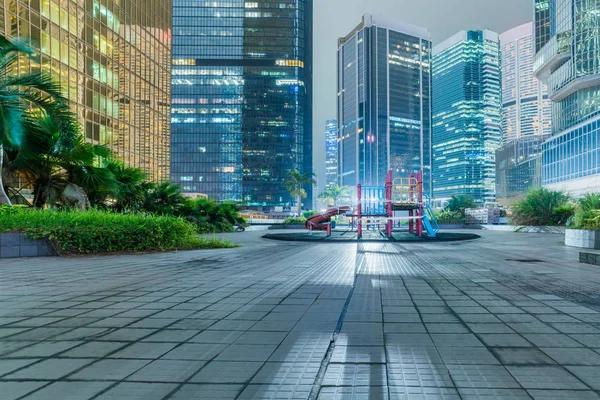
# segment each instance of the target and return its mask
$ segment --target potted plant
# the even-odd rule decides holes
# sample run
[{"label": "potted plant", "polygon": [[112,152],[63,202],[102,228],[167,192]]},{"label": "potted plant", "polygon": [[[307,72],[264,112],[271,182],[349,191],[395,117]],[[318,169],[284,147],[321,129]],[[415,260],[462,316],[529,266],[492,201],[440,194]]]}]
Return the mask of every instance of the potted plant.
[{"label": "potted plant", "polygon": [[565,232],[565,245],[570,246],[584,248],[600,249],[600,194],[589,194],[578,200],[575,213],[571,219]]}]

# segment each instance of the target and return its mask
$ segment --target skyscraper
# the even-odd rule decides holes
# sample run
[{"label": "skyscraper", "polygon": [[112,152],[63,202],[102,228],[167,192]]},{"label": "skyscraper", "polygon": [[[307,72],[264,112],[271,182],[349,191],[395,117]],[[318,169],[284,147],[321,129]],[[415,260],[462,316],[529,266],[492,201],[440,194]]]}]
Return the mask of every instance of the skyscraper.
[{"label": "skyscraper", "polygon": [[337,120],[327,120],[325,134],[326,142],[326,187],[328,188],[336,185],[338,181],[338,129]]},{"label": "skyscraper", "polygon": [[541,156],[542,144],[551,132],[551,103],[548,97],[547,87],[533,75],[533,59],[535,51],[533,36],[533,23],[528,23],[512,29],[500,35],[502,76],[503,145],[496,153],[496,179],[497,201],[504,205],[509,205],[524,195],[532,188],[541,187]]},{"label": "skyscraper", "polygon": [[553,136],[543,145],[542,174],[542,184],[547,188],[566,191],[574,195],[600,191],[600,45],[598,41],[598,33],[600,29],[600,2],[583,0],[535,0],[534,16],[536,49],[534,64],[534,74],[549,85],[549,97],[552,102],[552,122]]},{"label": "skyscraper", "polygon": [[502,75],[503,142],[507,142],[524,136],[537,135],[546,135],[551,133],[551,103],[548,98],[547,87],[533,75],[534,44],[533,39],[533,23],[528,23],[512,29],[500,35]]},{"label": "skyscraper", "polygon": [[343,186],[353,186],[359,183],[366,185],[384,185],[387,171],[392,168],[395,177],[406,177],[412,172],[423,170],[425,177],[425,191],[430,193],[431,152],[430,107],[431,97],[430,70],[431,50],[430,33],[425,29],[382,17],[367,14],[356,28],[338,42],[338,113],[339,139],[339,183]]},{"label": "skyscraper", "polygon": [[9,37],[29,38],[39,51],[31,63],[23,60],[19,67],[21,72],[45,70],[61,83],[73,111],[79,116],[87,139],[94,143],[108,145],[127,165],[141,167],[155,180],[169,179],[169,138],[170,134],[171,0],[75,0],[71,1],[43,0],[22,1],[2,0],[0,4],[0,33]]},{"label": "skyscraper", "polygon": [[[172,146],[172,180],[189,193],[203,193],[214,199],[243,201],[250,206],[268,209],[288,204],[293,200],[282,184],[289,170],[298,169],[302,172],[312,172],[312,0],[280,0],[276,3],[269,0],[227,0],[190,2],[186,0],[174,0]],[[308,188],[307,206],[312,198],[312,188]]]},{"label": "skyscraper", "polygon": [[439,201],[458,195],[472,196],[478,205],[495,201],[495,152],[501,143],[501,84],[499,39],[497,32],[485,31],[461,31],[433,48],[433,176],[434,198]]}]

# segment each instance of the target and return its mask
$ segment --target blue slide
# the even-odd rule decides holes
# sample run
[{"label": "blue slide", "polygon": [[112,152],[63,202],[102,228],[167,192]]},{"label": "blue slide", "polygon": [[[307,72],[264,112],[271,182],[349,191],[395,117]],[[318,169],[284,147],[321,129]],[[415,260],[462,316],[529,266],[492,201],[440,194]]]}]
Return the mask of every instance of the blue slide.
[{"label": "blue slide", "polygon": [[435,238],[440,229],[439,225],[435,217],[434,213],[429,204],[429,199],[427,195],[426,197],[427,201],[423,209],[424,213],[422,221],[424,227],[428,234],[431,238]]}]

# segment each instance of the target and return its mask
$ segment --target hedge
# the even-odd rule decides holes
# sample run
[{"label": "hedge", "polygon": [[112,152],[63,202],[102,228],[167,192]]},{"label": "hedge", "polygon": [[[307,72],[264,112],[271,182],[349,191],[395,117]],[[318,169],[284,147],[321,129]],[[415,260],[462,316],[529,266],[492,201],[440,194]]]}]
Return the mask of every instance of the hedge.
[{"label": "hedge", "polygon": [[237,247],[227,242],[212,238],[202,238],[198,236],[195,226],[180,218],[147,214],[122,214],[99,210],[75,211],[34,210],[3,206],[0,210],[0,232],[23,232],[27,237],[40,239],[45,238],[51,241],[61,254],[82,254],[161,251]]}]

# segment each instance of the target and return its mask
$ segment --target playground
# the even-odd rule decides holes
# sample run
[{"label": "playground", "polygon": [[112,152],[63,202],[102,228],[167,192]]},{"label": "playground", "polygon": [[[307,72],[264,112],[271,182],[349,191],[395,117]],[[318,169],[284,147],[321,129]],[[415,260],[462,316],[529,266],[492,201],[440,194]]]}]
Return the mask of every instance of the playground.
[{"label": "playground", "polygon": [[[394,178],[391,169],[386,176],[385,186],[365,186],[358,184],[356,190],[356,204],[331,207],[306,219],[306,232],[293,232],[264,235],[268,239],[290,241],[321,241],[342,242],[365,241],[421,242],[471,240],[480,237],[476,234],[457,232],[441,232],[430,204],[430,196],[423,189],[423,172],[412,173],[406,178]],[[344,224],[338,223],[333,219],[338,216],[343,216],[348,222]]]}]

